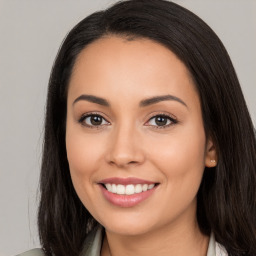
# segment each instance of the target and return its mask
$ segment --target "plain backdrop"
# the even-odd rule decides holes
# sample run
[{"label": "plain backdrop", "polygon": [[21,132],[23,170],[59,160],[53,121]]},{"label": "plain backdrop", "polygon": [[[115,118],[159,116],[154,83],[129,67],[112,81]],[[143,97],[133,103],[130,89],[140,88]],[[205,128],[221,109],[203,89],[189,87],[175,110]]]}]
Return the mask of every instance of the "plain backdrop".
[{"label": "plain backdrop", "polygon": [[[43,124],[47,84],[52,64],[61,43],[67,32],[78,22],[92,12],[102,9],[117,1],[111,0],[0,0],[0,256],[7,255],[13,255],[31,248],[40,246],[37,235],[36,219],[37,203],[37,191],[41,154],[41,145],[43,129]],[[238,75],[254,124],[256,123],[256,49],[256,0],[175,0],[197,14],[210,25],[219,36],[228,50]]]}]

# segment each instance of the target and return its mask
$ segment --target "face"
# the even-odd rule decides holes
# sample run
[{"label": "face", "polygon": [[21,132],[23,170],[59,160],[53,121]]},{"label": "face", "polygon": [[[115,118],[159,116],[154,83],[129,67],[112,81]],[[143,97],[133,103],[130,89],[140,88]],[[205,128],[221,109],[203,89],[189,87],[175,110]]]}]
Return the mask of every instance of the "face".
[{"label": "face", "polygon": [[79,55],[74,68],[68,89],[66,135],[66,142],[67,154],[73,185],[79,197],[84,205],[93,216],[100,223],[110,232],[133,235],[146,233],[166,227],[173,227],[195,221],[196,211],[196,196],[202,177],[205,166],[209,167],[214,165],[210,160],[215,158],[215,153],[211,140],[206,139],[204,130],[199,97],[192,80],[185,66],[170,50],[155,42],[145,39],[130,41],[117,37],[105,37],[87,46]]}]

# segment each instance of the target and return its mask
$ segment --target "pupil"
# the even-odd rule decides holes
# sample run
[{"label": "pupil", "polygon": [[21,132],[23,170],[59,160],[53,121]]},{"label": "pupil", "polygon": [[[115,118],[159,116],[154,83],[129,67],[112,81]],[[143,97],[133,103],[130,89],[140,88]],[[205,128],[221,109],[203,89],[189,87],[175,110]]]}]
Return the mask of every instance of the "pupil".
[{"label": "pupil", "polygon": [[166,125],[167,121],[167,118],[166,117],[162,117],[160,116],[156,118],[156,123],[159,127],[160,126]]},{"label": "pupil", "polygon": [[92,116],[91,117],[91,121],[92,125],[100,125],[102,122],[102,118],[100,116],[96,116],[94,115]]}]

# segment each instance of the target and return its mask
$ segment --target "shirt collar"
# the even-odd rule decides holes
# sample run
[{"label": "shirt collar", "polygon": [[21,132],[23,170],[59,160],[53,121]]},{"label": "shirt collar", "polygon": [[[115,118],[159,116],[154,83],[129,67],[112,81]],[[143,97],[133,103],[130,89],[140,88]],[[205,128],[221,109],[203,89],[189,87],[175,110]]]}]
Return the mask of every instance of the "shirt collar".
[{"label": "shirt collar", "polygon": [[210,238],[207,252],[207,256],[216,256],[215,243],[215,238],[213,233],[212,232]]},{"label": "shirt collar", "polygon": [[[85,242],[85,245],[83,251],[82,256],[100,256],[101,246],[102,248],[103,237],[104,229],[100,226],[95,230],[91,232],[90,233],[87,238]],[[220,254],[216,255],[216,248],[219,250],[220,247],[218,243],[215,242],[215,238],[213,233],[211,233],[209,244],[207,252],[207,256],[212,256],[227,255],[225,254]]]}]

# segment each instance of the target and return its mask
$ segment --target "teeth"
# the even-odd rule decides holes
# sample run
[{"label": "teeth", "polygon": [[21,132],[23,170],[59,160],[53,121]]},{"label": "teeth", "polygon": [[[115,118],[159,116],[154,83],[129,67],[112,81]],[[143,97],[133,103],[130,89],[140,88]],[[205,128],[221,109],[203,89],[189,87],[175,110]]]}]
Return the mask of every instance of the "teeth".
[{"label": "teeth", "polygon": [[127,186],[120,184],[105,184],[106,189],[110,192],[113,193],[115,193],[121,195],[132,195],[138,193],[144,192],[151,189],[155,187],[155,184],[149,184],[151,185],[145,184],[137,184],[135,185],[131,184],[125,185]]},{"label": "teeth", "polygon": [[143,184],[142,189],[143,191],[147,191],[148,187],[148,185],[147,184]]},{"label": "teeth", "polygon": [[113,183],[110,191],[113,193],[117,193],[117,186],[114,184]]},{"label": "teeth", "polygon": [[112,185],[110,184],[105,184],[106,187],[108,191],[112,191]]},{"label": "teeth", "polygon": [[156,184],[150,184],[148,187],[148,189],[152,189],[155,185]]},{"label": "teeth", "polygon": [[135,193],[141,193],[142,191],[142,185],[141,184],[137,184],[135,187]]},{"label": "teeth", "polygon": [[125,190],[125,194],[127,195],[131,195],[135,193],[135,189],[134,185],[127,185]]},{"label": "teeth", "polygon": [[116,188],[116,193],[121,195],[125,194],[125,186],[123,185],[118,184],[116,187],[117,189]]}]

